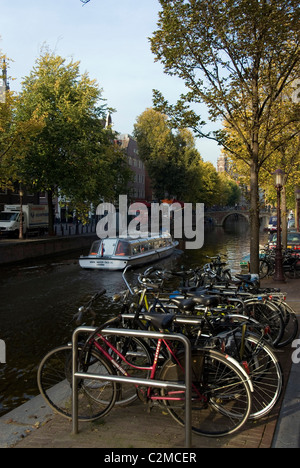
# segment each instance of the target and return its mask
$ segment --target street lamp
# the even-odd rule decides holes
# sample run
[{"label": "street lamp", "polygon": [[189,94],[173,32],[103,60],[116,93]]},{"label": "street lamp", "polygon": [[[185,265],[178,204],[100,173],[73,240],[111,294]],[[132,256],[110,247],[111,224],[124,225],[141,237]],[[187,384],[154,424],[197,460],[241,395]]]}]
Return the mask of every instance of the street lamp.
[{"label": "street lamp", "polygon": [[277,169],[273,174],[274,178],[275,186],[277,193],[277,238],[275,258],[275,273],[273,278],[275,282],[276,281],[285,282],[283,271],[283,259],[282,255],[281,234],[281,192],[283,188],[284,182],[284,173],[281,169]]},{"label": "street lamp", "polygon": [[298,187],[295,191],[296,201],[296,224],[297,232],[299,232],[299,225],[300,207],[300,190]]}]

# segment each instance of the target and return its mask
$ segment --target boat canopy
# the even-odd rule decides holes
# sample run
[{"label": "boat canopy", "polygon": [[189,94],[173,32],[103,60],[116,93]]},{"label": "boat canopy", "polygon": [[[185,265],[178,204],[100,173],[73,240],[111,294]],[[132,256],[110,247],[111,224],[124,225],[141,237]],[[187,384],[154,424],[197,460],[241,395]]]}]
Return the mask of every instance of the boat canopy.
[{"label": "boat canopy", "polygon": [[171,234],[165,233],[163,234],[151,237],[137,239],[127,238],[122,239],[116,238],[108,238],[101,240],[95,241],[92,245],[89,256],[102,257],[109,257],[114,256],[118,257],[139,255],[145,253],[159,249],[169,247],[172,243]]}]

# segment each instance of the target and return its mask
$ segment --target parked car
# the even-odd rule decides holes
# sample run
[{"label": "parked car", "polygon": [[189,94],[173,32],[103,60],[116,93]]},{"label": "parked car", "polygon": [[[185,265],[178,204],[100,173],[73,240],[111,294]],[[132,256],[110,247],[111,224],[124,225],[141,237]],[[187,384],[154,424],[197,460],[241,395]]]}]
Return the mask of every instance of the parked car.
[{"label": "parked car", "polygon": [[[291,231],[287,233],[287,248],[294,250],[300,251],[300,232]],[[269,242],[269,248],[272,249],[276,248],[277,238],[277,233],[275,233],[271,235]]]},{"label": "parked car", "polygon": [[273,232],[277,230],[277,216],[271,216],[269,220],[268,227],[268,231]]}]

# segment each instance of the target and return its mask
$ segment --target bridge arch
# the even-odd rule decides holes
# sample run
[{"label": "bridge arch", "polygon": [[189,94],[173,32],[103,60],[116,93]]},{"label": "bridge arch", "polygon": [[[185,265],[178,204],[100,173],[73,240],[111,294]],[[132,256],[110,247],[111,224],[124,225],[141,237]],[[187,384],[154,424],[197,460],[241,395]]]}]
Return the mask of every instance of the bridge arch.
[{"label": "bridge arch", "polygon": [[223,227],[225,223],[228,218],[232,216],[233,217],[236,219],[238,219],[238,217],[242,217],[242,218],[246,219],[247,222],[250,223],[250,216],[244,212],[240,211],[231,211],[233,212],[226,213],[222,220],[221,219],[221,224]]},{"label": "bridge arch", "polygon": [[249,224],[250,220],[249,215],[249,212],[246,211],[231,209],[233,210],[221,211],[206,211],[205,214],[205,222],[219,227],[223,227],[226,220],[228,218],[231,216],[238,218],[238,216],[241,216],[246,219]]},{"label": "bridge arch", "polygon": [[[231,216],[239,217],[243,217],[250,224],[250,214],[249,210],[239,210],[231,209],[233,210],[219,211],[206,211],[204,215],[205,219],[205,223],[208,224],[214,225],[219,227],[223,227],[226,220]],[[261,225],[263,221],[265,225],[271,214],[268,212],[261,212],[259,217]]]}]

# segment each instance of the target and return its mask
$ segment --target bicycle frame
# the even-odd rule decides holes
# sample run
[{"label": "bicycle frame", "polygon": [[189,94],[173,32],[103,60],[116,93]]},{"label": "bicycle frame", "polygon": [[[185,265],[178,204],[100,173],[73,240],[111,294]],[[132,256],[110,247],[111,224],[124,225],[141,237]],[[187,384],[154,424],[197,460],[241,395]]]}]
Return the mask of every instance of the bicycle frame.
[{"label": "bicycle frame", "polygon": [[[127,365],[134,369],[150,371],[150,380],[154,380],[157,370],[160,351],[163,344],[168,350],[170,354],[182,371],[185,372],[185,368],[182,366],[177,358],[174,350],[171,346],[166,339],[158,338],[157,344],[153,360],[152,365],[146,367],[142,366],[137,366],[129,362],[123,354],[109,341],[101,334],[99,332],[90,344],[90,345],[95,347],[99,352],[103,354],[120,373],[126,377],[131,377],[129,373],[117,362],[109,352],[105,349],[101,345],[98,340],[99,339],[114,353]],[[151,387],[147,387],[147,398],[150,400],[183,400],[183,398],[167,397],[151,395]],[[198,396],[202,398],[206,398],[199,394]],[[193,389],[198,393],[197,389]],[[135,386],[138,388],[138,385]]]},{"label": "bicycle frame", "polygon": [[[167,335],[156,332],[118,329],[109,329],[107,330],[102,330],[102,334],[125,336],[147,337],[160,340],[166,338],[170,340],[175,340],[180,342],[184,345],[185,351],[185,367],[186,371],[185,378],[185,385],[177,383],[172,383],[172,388],[176,388],[180,390],[185,390],[185,439],[187,448],[191,448],[191,436],[192,432],[191,427],[191,403],[192,399],[191,386],[191,346],[190,342],[185,336],[176,334],[171,335]],[[78,380],[83,378],[87,379],[108,380],[118,382],[132,383],[138,385],[154,386],[160,388],[168,388],[168,383],[154,380],[132,378],[116,376],[106,376],[95,375],[78,372],[78,338],[80,333],[94,333],[96,329],[91,327],[82,327],[76,329],[73,334],[72,341],[72,418],[73,434],[78,434]]]}]

